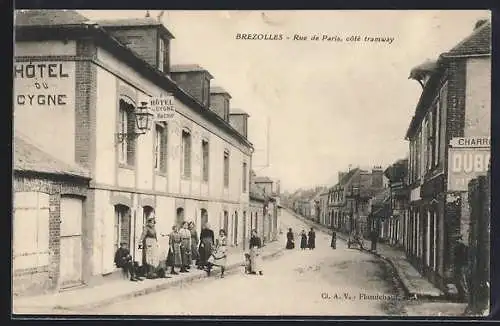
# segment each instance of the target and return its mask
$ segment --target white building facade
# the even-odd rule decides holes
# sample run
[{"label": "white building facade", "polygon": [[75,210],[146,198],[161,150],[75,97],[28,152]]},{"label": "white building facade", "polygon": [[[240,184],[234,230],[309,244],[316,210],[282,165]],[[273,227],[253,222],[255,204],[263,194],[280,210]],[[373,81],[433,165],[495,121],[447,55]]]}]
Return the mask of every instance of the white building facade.
[{"label": "white building facade", "polygon": [[[74,25],[32,25],[28,23],[18,28],[16,43],[14,75],[14,125],[47,152],[69,163],[77,163],[89,169],[91,175],[90,188],[84,206],[83,230],[87,231],[82,242],[84,265],[82,271],[84,280],[115,272],[114,253],[120,242],[128,242],[135,260],[141,262],[142,253],[138,246],[145,219],[154,214],[160,247],[165,257],[168,250],[168,234],[173,226],[185,220],[194,221],[199,232],[202,225],[209,222],[216,235],[221,228],[226,229],[232,245],[237,245],[250,229],[250,218],[242,220],[249,209],[249,174],[253,149],[252,144],[225,119],[211,110],[208,100],[204,103],[178,86],[168,75],[168,60],[155,60],[162,65],[150,65],[144,57],[110,36],[111,32],[100,26],[86,23]],[[175,117],[167,122],[153,122],[151,129],[142,135],[118,137],[120,133],[132,133],[135,129],[135,120],[132,113],[143,101],[168,95],[174,95]],[[159,50],[158,58],[166,58],[165,49],[169,42],[165,27],[151,25],[148,31],[156,30],[157,42],[162,45],[149,51]],[[204,81],[201,86],[205,99],[210,93],[210,85]]]}]

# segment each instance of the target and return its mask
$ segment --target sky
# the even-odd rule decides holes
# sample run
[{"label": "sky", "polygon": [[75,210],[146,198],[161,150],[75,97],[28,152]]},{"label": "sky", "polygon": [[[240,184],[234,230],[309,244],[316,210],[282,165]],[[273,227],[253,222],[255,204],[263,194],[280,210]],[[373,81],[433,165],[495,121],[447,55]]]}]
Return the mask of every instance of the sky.
[{"label": "sky", "polygon": [[[408,79],[410,69],[426,60],[434,60],[470,34],[477,19],[490,18],[489,11],[470,10],[466,11],[411,11],[359,11],[353,10],[309,11],[165,11],[161,21],[175,37],[171,44],[171,60],[173,64],[197,63],[214,75],[213,85],[221,86],[231,94],[231,107],[245,110],[249,115],[249,140],[256,146],[252,165],[258,175],[265,175],[280,181],[281,189],[290,191],[302,187],[306,188],[318,185],[332,185],[336,183],[338,172],[347,170],[349,165],[365,167],[380,165],[384,167],[407,155],[408,145],[404,137],[422,90],[418,82]],[[144,17],[147,11],[95,11],[81,10],[82,14],[91,19],[134,18]],[[393,43],[311,41],[311,35],[347,37],[394,37]],[[285,39],[280,41],[235,39],[238,33],[284,34]],[[308,40],[293,40],[294,34],[308,36]],[[155,17],[161,11],[153,10],[150,16]]]}]

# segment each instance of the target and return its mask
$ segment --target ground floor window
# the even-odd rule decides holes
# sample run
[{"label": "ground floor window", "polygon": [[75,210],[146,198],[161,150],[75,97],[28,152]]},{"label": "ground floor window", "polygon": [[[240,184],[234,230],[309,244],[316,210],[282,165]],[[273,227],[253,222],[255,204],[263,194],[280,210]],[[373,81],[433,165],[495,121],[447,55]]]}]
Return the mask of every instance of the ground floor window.
[{"label": "ground floor window", "polygon": [[115,206],[115,210],[114,233],[113,241],[114,245],[114,249],[115,251],[120,247],[120,243],[126,242],[130,250],[130,220],[129,207],[120,204]]}]

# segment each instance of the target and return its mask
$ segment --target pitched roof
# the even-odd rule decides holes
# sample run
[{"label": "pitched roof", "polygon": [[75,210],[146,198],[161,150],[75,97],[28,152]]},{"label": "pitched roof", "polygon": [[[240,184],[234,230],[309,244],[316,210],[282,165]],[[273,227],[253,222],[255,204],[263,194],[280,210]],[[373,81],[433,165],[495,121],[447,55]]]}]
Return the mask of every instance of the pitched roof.
[{"label": "pitched roof", "polygon": [[443,55],[463,55],[486,54],[491,54],[491,22],[487,21],[482,25],[474,30],[472,34],[471,34],[460,42],[454,47]]},{"label": "pitched roof", "polygon": [[354,175],[359,169],[358,168],[354,168],[345,174],[339,182],[341,184],[346,184]]},{"label": "pitched roof", "polygon": [[211,86],[210,89],[210,93],[213,94],[225,94],[230,95],[228,91],[223,88],[219,86]]},{"label": "pitched roof", "polygon": [[266,176],[258,176],[254,178],[254,182],[261,183],[270,183],[274,182],[268,177]]},{"label": "pitched roof", "polygon": [[230,114],[239,115],[245,115],[249,116],[250,115],[246,112],[238,108],[231,108],[230,110]]},{"label": "pitched roof", "polygon": [[22,26],[35,26],[58,25],[69,25],[85,23],[90,21],[89,19],[74,10],[49,10],[46,9],[42,10],[16,10],[15,12],[14,21],[15,25]]},{"label": "pitched roof", "polygon": [[14,135],[14,159],[13,166],[15,171],[24,171],[37,172],[58,175],[64,175],[75,176],[89,179],[89,173],[86,169],[75,164],[69,164],[62,161],[45,152],[33,144],[26,138],[19,135]]},{"label": "pitched roof", "polygon": [[171,65],[170,70],[172,73],[176,73],[197,72],[207,72],[211,79],[212,78],[214,77],[203,67],[197,64],[175,64]]},{"label": "pitched roof", "polygon": [[146,17],[142,18],[130,18],[107,20],[97,20],[97,23],[101,26],[105,28],[112,28],[116,29],[118,28],[141,27],[156,27],[166,36],[171,39],[175,38],[169,30],[165,26],[162,22],[158,20],[151,17]]}]

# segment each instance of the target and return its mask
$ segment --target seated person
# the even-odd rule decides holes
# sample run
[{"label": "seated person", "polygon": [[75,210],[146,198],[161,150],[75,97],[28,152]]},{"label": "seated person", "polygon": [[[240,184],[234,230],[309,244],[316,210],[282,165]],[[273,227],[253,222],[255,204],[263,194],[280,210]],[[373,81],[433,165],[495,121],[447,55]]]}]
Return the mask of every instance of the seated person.
[{"label": "seated person", "polygon": [[114,261],[117,267],[122,268],[126,273],[130,275],[130,281],[138,281],[142,279],[137,278],[135,274],[135,270],[131,255],[127,247],[127,243],[120,243],[120,247],[116,252]]}]

